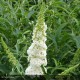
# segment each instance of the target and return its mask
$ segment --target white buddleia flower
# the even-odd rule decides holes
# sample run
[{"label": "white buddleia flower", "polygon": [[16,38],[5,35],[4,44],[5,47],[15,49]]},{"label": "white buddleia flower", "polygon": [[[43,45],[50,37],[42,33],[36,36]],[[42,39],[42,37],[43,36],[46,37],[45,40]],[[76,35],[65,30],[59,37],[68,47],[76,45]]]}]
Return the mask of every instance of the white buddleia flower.
[{"label": "white buddleia flower", "polygon": [[47,71],[48,70],[44,67],[47,65],[47,61],[46,57],[47,53],[46,52],[47,48],[46,41],[47,40],[46,35],[47,26],[44,21],[44,17],[43,12],[40,12],[40,15],[39,15],[37,23],[34,29],[33,30],[33,34],[32,39],[33,41],[31,45],[28,49],[27,51],[29,64],[28,67],[25,71],[25,75],[43,75],[44,73],[44,72],[41,66],[43,66],[46,73]]},{"label": "white buddleia flower", "polygon": [[[35,39],[33,39],[33,42],[27,51],[27,54],[28,54],[28,60],[30,62],[28,67],[25,72],[26,75],[43,75],[44,74],[41,68],[41,65],[46,66],[47,65],[47,59],[46,59],[46,55],[48,54],[46,52],[47,47],[45,42],[46,41],[46,32],[44,32],[44,30],[46,30],[46,29],[43,29],[43,32],[41,32],[41,34],[40,34],[40,39],[38,40],[36,39],[37,38],[39,37],[39,34],[38,34],[38,36],[37,35]],[[46,28],[46,27],[43,27],[43,28]],[[36,31],[38,33],[38,31]],[[40,30],[39,33],[40,33]],[[36,34],[36,33],[33,33]],[[44,25],[43,25],[44,26]],[[37,30],[37,29],[36,29]],[[34,36],[34,35],[33,35]],[[44,35],[45,35],[45,36]],[[34,67],[33,67],[34,66]]]}]

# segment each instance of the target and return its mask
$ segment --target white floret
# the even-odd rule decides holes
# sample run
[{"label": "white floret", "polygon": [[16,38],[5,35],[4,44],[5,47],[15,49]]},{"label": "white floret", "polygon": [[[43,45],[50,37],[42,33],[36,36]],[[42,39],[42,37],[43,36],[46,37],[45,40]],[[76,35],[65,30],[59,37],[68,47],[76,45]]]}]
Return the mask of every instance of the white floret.
[{"label": "white floret", "polygon": [[43,71],[42,71],[41,67],[31,66],[29,66],[25,71],[25,75],[43,75]]}]

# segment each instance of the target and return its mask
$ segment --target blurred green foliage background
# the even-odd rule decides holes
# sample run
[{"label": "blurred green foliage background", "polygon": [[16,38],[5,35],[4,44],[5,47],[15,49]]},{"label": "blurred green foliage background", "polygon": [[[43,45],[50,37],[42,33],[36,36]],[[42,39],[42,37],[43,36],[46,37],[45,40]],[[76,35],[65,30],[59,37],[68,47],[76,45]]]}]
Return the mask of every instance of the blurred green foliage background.
[{"label": "blurred green foliage background", "polygon": [[[47,32],[47,41],[46,43],[48,47],[47,52],[47,56],[48,64],[46,67],[48,70],[47,74],[49,74],[46,76],[45,75],[46,80],[50,80],[58,75],[80,75],[80,66],[79,68],[80,60],[80,0],[43,0],[44,3],[45,1],[46,6],[45,19],[45,21],[48,27]],[[33,27],[35,26],[38,14],[41,6],[41,2],[42,0],[0,0],[0,75],[6,75],[4,76],[13,75],[24,75],[24,72],[27,66],[28,66],[27,57],[27,50],[30,45],[32,41],[32,37]],[[11,54],[13,55],[18,62],[19,63],[15,65],[17,66],[12,65],[13,61],[9,61],[10,56],[9,58],[8,56],[10,53]],[[54,75],[50,77],[48,75]],[[77,78],[75,79],[74,77],[74,80],[77,80]],[[9,49],[9,52],[6,50]],[[3,38],[1,41],[1,37]],[[24,78],[23,78],[24,80],[26,79]]]}]

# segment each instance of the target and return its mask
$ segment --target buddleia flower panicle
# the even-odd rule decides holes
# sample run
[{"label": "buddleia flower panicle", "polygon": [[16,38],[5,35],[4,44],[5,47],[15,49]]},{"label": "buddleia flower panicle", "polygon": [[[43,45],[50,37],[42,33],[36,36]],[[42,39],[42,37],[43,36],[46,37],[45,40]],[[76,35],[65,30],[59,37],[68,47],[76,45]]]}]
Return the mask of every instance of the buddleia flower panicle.
[{"label": "buddleia flower panicle", "polygon": [[1,39],[2,45],[6,53],[9,60],[9,61],[12,65],[13,66],[15,67],[18,63],[18,61],[10,50],[4,41],[2,37]]},{"label": "buddleia flower panicle", "polygon": [[42,6],[38,15],[38,19],[34,29],[33,30],[33,34],[32,39],[33,41],[31,45],[28,49],[27,51],[29,64],[28,68],[25,70],[25,75],[44,75],[44,71],[43,71],[41,66],[43,66],[46,73],[47,73],[47,69],[44,67],[47,65],[47,61],[46,57],[47,53],[46,52],[47,48],[46,41],[47,40],[46,36],[47,24],[46,26],[44,18],[44,14],[45,8],[43,3]]}]

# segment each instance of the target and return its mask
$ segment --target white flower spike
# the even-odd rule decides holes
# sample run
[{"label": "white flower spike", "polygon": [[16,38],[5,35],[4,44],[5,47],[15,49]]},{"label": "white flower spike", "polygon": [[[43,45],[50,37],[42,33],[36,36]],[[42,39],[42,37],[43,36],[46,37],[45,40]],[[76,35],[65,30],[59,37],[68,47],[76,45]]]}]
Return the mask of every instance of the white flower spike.
[{"label": "white flower spike", "polygon": [[38,17],[37,23],[33,31],[33,35],[32,38],[33,42],[27,51],[29,64],[28,68],[25,70],[25,75],[44,75],[44,72],[41,66],[43,65],[45,71],[47,74],[47,71],[45,67],[47,65],[47,61],[46,56],[47,55],[46,50],[47,50],[46,41],[47,40],[46,35],[47,26],[44,21],[44,6],[43,3],[40,11]]}]

